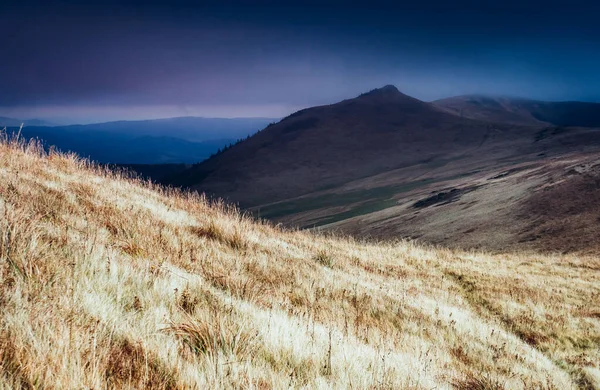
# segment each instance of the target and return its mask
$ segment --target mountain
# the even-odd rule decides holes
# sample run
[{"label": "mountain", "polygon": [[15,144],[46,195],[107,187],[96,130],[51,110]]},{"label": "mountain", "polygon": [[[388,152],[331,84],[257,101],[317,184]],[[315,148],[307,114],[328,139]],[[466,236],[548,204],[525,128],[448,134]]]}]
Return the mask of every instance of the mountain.
[{"label": "mountain", "polygon": [[279,119],[269,118],[215,118],[193,117],[177,117],[171,118],[135,121],[119,121],[85,125],[76,125],[64,126],[60,127],[71,132],[101,132],[125,135],[132,137],[148,136],[157,137],[174,137],[193,142],[200,142],[218,139],[240,139],[252,134]]},{"label": "mountain", "polygon": [[[139,136],[99,131],[74,131],[69,128],[43,127],[26,127],[21,130],[21,136],[30,139],[41,139],[47,147],[53,147],[62,151],[70,151],[100,163],[137,164],[158,164],[191,163],[201,161],[225,146],[236,141],[232,139],[209,140],[201,142],[191,142],[180,138],[161,136]],[[13,128],[9,131],[16,132],[17,128]]]},{"label": "mountain", "polygon": [[[144,121],[130,121],[112,122],[88,125],[80,125],[45,127],[41,126],[27,126],[22,129],[21,135],[27,138],[40,138],[48,147],[53,146],[61,150],[74,152],[80,155],[102,163],[137,164],[154,164],[195,163],[203,160],[230,144],[255,132],[269,123],[273,119],[259,118],[244,118],[230,119],[186,117]],[[16,132],[17,128],[11,128],[10,132]]]},{"label": "mountain", "polygon": [[209,204],[204,198],[126,179],[67,155],[45,155],[39,147],[1,140],[0,147],[0,388],[7,389],[354,389],[549,389],[557,390],[596,389],[600,383],[600,299],[600,261],[596,258],[518,253],[489,254],[423,246],[407,241],[365,243],[350,239],[287,230],[254,221],[221,204]]},{"label": "mountain", "polygon": [[[594,221],[600,218],[600,209],[594,206],[594,174],[600,147],[600,129],[582,126],[594,124],[592,116],[576,116],[576,112],[591,113],[586,103],[570,111],[564,109],[574,105],[560,103],[534,104],[529,101],[481,100],[488,109],[477,112],[462,110],[462,116],[438,103],[426,103],[405,95],[391,85],[339,103],[303,110],[288,117],[227,150],[168,179],[169,184],[186,186],[236,203],[260,217],[289,226],[337,231],[362,238],[393,239],[409,237],[433,244],[500,251],[505,249],[600,253],[594,238],[600,232]],[[564,200],[565,207],[554,205],[554,197]],[[560,123],[580,124],[568,127]]]},{"label": "mountain", "polygon": [[461,117],[495,122],[538,125],[543,124],[549,124],[560,126],[600,127],[600,103],[576,102],[549,102],[515,98],[481,96],[477,95],[467,95],[438,100],[432,103],[436,106]]},{"label": "mountain", "polygon": [[477,148],[493,137],[497,144],[510,143],[521,133],[529,130],[500,124],[490,124],[453,115],[431,104],[423,102],[403,94],[392,86],[387,86],[339,103],[302,110],[267,128],[223,153],[193,167],[185,174],[174,180],[174,184],[185,185],[224,197],[245,207],[294,197],[328,187],[339,186],[354,180],[421,163],[434,165],[450,159],[458,158],[470,149]]},{"label": "mountain", "polygon": [[18,127],[22,125],[27,126],[53,126],[56,124],[43,120],[37,119],[33,119],[23,120],[5,117],[0,117],[0,128],[9,127]]}]

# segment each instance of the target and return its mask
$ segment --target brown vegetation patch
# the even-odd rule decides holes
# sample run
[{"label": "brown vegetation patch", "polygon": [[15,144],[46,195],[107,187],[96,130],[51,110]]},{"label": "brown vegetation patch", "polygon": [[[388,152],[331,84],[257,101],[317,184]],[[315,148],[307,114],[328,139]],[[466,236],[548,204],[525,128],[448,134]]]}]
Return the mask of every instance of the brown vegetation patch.
[{"label": "brown vegetation patch", "polygon": [[127,240],[125,240],[120,244],[120,248],[123,252],[132,257],[143,257],[147,255],[145,248],[141,244],[136,241],[134,237],[132,237]]},{"label": "brown vegetation patch", "polygon": [[127,339],[122,339],[112,346],[108,355],[105,376],[107,382],[111,388],[148,388],[169,390],[178,388],[176,380],[176,373],[170,371],[154,356],[139,345],[133,343]]},{"label": "brown vegetation patch", "polygon": [[2,331],[0,334],[0,380],[3,375],[17,388],[29,390],[40,388],[41,386],[40,380],[36,378],[31,378],[27,370],[27,352],[24,350],[25,346],[17,344],[13,335],[7,331]]},{"label": "brown vegetation patch", "polygon": [[209,356],[213,357],[221,352],[227,356],[234,356],[239,359],[243,359],[247,358],[252,350],[256,337],[256,333],[248,331],[241,325],[233,321],[229,317],[224,317],[218,314],[213,313],[204,318],[195,318],[188,317],[187,321],[173,324],[164,331],[174,334],[181,342],[184,346],[197,355],[202,356]]},{"label": "brown vegetation patch", "polygon": [[530,242],[535,247],[545,251],[560,252],[569,252],[600,253],[600,226],[598,222],[600,218],[600,167],[595,167],[580,174],[564,175],[562,171],[554,173],[549,181],[549,185],[532,194],[522,208],[520,218],[529,221],[527,228],[522,231],[521,240]]},{"label": "brown vegetation patch", "polygon": [[488,376],[479,376],[475,374],[471,373],[467,373],[465,377],[453,380],[452,385],[455,389],[460,390],[503,390],[506,388],[498,381],[493,379]]},{"label": "brown vegetation patch", "polygon": [[197,305],[199,304],[201,300],[198,296],[193,294],[187,286],[183,291],[179,297],[178,301],[178,305],[180,306],[183,311],[190,315],[194,313]]},{"label": "brown vegetation patch", "polygon": [[468,366],[469,366],[473,363],[471,359],[465,349],[462,345],[459,345],[459,346],[452,348],[450,351],[453,357],[460,361],[464,364]]},{"label": "brown vegetation patch", "polygon": [[202,226],[191,226],[188,228],[191,233],[199,237],[205,238],[209,240],[221,242],[235,250],[242,251],[248,249],[248,243],[243,235],[237,230],[233,232],[227,232],[213,220]]},{"label": "brown vegetation patch", "polygon": [[51,188],[46,188],[39,193],[34,195],[32,194],[34,198],[31,202],[31,206],[34,212],[42,219],[48,219],[56,222],[62,214],[68,212],[68,208],[70,204],[64,192]]},{"label": "brown vegetation patch", "polygon": [[418,201],[413,204],[413,208],[423,208],[428,207],[434,205],[441,205],[450,203],[460,199],[461,196],[469,192],[476,190],[480,186],[468,186],[470,187],[458,188],[453,188],[447,191],[442,191],[423,199]]},{"label": "brown vegetation patch", "polygon": [[532,329],[522,328],[524,327],[519,326],[517,322],[513,320],[506,320],[506,323],[511,324],[514,329],[516,335],[528,344],[534,347],[538,347],[542,344],[548,341],[549,337],[542,333]]},{"label": "brown vegetation patch", "polygon": [[202,264],[202,273],[209,283],[218,288],[232,294],[233,296],[251,301],[260,301],[260,298],[266,295],[271,288],[250,275],[245,274],[240,270],[229,270],[211,265]]}]

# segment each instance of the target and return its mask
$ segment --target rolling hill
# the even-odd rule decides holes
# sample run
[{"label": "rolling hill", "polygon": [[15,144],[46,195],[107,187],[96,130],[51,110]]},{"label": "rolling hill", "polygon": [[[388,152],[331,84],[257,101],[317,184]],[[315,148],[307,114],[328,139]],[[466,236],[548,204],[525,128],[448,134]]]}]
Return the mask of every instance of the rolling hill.
[{"label": "rolling hill", "polygon": [[474,95],[466,95],[438,100],[433,102],[434,105],[454,114],[462,117],[495,122],[523,124],[549,124],[559,126],[590,127],[600,127],[600,103],[582,102],[549,102],[526,99],[501,97],[493,97]]},{"label": "rolling hill", "polygon": [[[594,204],[593,186],[600,147],[600,131],[593,127],[574,126],[594,123],[592,104],[582,103],[573,110],[574,104],[486,98],[457,98],[429,104],[404,95],[394,87],[388,86],[336,104],[303,110],[284,119],[219,155],[193,166],[169,181],[235,202],[259,216],[288,226],[340,231],[364,238],[389,239],[408,237],[430,243],[467,248],[484,248],[497,251],[512,249],[596,253],[600,251],[593,238],[599,232],[594,221],[600,217],[600,211]],[[567,188],[571,184],[587,188],[586,202],[582,203],[581,191]],[[565,207],[557,208],[551,199],[562,196]],[[544,206],[556,212],[543,212]]]},{"label": "rolling hill", "polygon": [[351,239],[282,229],[248,219],[230,207],[209,202],[197,194],[183,193],[128,179],[69,154],[47,153],[36,143],[3,139],[0,143],[0,383],[0,388],[160,388],[278,389],[283,388],[339,389],[355,388],[436,389],[600,389],[600,264],[597,257],[559,256],[519,253],[487,254],[421,246],[409,241],[366,243]]}]

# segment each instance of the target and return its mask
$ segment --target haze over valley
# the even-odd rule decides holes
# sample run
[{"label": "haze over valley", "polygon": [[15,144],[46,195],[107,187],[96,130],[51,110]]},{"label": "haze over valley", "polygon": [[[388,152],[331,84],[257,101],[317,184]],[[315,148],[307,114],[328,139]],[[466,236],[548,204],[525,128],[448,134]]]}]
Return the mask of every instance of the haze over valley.
[{"label": "haze over valley", "polygon": [[47,147],[54,147],[65,152],[73,152],[100,163],[125,164],[181,164],[198,162],[234,143],[253,134],[276,119],[268,118],[217,118],[182,117],[140,121],[120,121],[85,125],[47,126],[28,125],[24,121],[21,129],[19,122],[14,120],[7,127],[8,133],[18,133],[25,138],[42,140]]}]

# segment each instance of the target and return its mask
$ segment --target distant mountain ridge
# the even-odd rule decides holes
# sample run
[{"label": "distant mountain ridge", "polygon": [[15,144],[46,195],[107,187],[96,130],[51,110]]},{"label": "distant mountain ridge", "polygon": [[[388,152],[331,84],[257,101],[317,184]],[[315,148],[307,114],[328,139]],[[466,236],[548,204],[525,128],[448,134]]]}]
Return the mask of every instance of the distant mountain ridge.
[{"label": "distant mountain ridge", "polygon": [[278,118],[211,118],[189,116],[147,120],[121,121],[115,121],[93,124],[60,126],[71,131],[100,131],[110,133],[116,133],[131,136],[153,136],[160,137],[164,136],[184,139],[188,141],[195,142],[217,139],[238,139],[243,138],[265,127],[270,123],[279,120]]},{"label": "distant mountain ridge", "polygon": [[[71,151],[101,163],[134,164],[152,164],[195,163],[201,161],[220,150],[242,138],[249,136],[275,120],[271,118],[237,118],[233,119],[217,118],[182,117],[176,118],[141,121],[123,121],[86,125],[52,126],[25,126],[21,131],[21,135],[27,138],[40,138],[47,147],[53,146],[64,151]],[[18,127],[11,127],[9,131],[15,132]]]},{"label": "distant mountain ridge", "polygon": [[563,126],[600,127],[600,103],[570,101],[560,102],[547,102],[520,98],[494,97],[479,95],[466,95],[437,100],[433,104],[453,114],[468,118],[489,121],[508,123],[533,125],[548,124]]},{"label": "distant mountain ridge", "polygon": [[26,126],[54,126],[57,125],[51,122],[39,119],[32,119],[24,120],[6,117],[0,117],[0,128],[9,127],[15,127],[23,125]]}]

